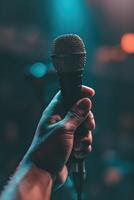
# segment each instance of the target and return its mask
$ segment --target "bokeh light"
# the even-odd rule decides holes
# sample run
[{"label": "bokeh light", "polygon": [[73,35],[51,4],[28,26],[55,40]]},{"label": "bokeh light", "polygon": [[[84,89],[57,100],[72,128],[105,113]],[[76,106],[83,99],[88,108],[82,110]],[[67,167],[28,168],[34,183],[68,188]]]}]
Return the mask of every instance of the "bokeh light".
[{"label": "bokeh light", "polygon": [[38,62],[36,63],[32,65],[31,64],[30,71],[30,72],[34,77],[39,78],[43,77],[46,73],[47,71],[47,66],[45,64]]},{"label": "bokeh light", "polygon": [[127,33],[123,35],[121,39],[121,48],[127,53],[134,53],[134,33]]}]

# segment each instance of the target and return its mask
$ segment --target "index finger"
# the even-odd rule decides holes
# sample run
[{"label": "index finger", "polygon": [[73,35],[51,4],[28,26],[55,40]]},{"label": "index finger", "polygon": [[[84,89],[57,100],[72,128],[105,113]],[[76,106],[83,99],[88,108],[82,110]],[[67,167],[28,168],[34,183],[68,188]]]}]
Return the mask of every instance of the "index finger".
[{"label": "index finger", "polygon": [[82,98],[86,97],[90,97],[89,98],[94,96],[95,94],[95,90],[90,87],[88,87],[83,85],[81,86],[82,94]]}]

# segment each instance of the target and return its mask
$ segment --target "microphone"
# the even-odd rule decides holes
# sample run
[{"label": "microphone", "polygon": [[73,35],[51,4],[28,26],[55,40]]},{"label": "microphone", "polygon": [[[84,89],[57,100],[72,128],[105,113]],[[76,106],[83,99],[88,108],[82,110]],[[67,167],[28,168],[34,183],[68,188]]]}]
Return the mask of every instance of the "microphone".
[{"label": "microphone", "polygon": [[[58,74],[62,98],[62,103],[65,114],[73,105],[75,103],[82,97],[82,90],[81,92],[82,80],[83,72],[86,60],[86,53],[85,46],[82,40],[78,35],[74,34],[66,34],[58,37],[53,41],[52,48],[52,61],[55,68]],[[83,182],[85,178],[86,171],[85,170],[85,163],[84,158],[76,154],[74,154],[75,160],[72,167],[74,182],[78,195],[78,199],[80,200],[81,199],[82,187]],[[75,132],[75,137],[76,137],[83,132],[84,132],[83,127],[84,126],[80,126],[79,130]]]}]

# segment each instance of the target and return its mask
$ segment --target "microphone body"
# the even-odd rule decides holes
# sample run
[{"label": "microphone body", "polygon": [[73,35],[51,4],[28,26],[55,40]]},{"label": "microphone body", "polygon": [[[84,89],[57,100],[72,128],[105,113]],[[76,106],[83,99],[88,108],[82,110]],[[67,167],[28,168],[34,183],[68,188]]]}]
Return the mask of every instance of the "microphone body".
[{"label": "microphone body", "polygon": [[[86,56],[85,57],[86,53],[84,44],[79,36],[70,34],[66,35],[64,35],[57,38],[54,42],[52,52],[52,57],[53,63],[56,69],[58,74],[61,92],[63,109],[65,113],[64,114],[82,97],[82,93],[81,89],[82,83],[82,79],[84,68]],[[78,200],[82,199],[81,198],[83,181],[84,181],[86,176],[85,163],[84,158],[83,158],[78,154],[74,152],[73,163],[71,163],[71,171],[73,175],[73,178],[76,189],[78,196]],[[75,137],[79,137],[79,135],[84,133],[84,124],[82,124],[75,133]]]},{"label": "microphone body", "polygon": [[62,97],[62,102],[64,110],[66,113],[82,96],[81,90],[82,80],[82,71],[77,71],[79,72],[71,73],[58,73],[59,80],[60,84],[60,88]]}]

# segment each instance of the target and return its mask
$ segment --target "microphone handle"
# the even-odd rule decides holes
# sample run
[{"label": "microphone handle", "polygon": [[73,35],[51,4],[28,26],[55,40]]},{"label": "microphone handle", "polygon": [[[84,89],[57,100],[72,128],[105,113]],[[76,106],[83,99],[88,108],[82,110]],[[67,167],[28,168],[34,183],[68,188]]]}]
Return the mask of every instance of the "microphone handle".
[{"label": "microphone handle", "polygon": [[75,72],[69,73],[58,73],[59,77],[60,86],[62,98],[62,103],[65,114],[66,114],[66,113],[73,105],[75,103],[82,97],[82,93],[81,89],[82,83],[82,71],[84,70],[80,70]]},{"label": "microphone handle", "polygon": [[[82,77],[83,69],[77,71],[69,73],[58,73],[59,77],[60,86],[62,97],[62,103],[64,112],[64,116],[67,112],[73,105],[75,103],[82,97],[82,93],[81,89],[82,83]],[[73,161],[74,161],[72,164],[71,169],[73,176],[74,183],[75,185],[79,200],[81,199],[82,191],[82,186],[84,181],[86,177],[85,161],[84,158],[78,156],[76,157],[74,156]],[[84,127],[82,124],[78,130],[75,134],[75,137],[78,137],[79,134],[84,134]]]}]

